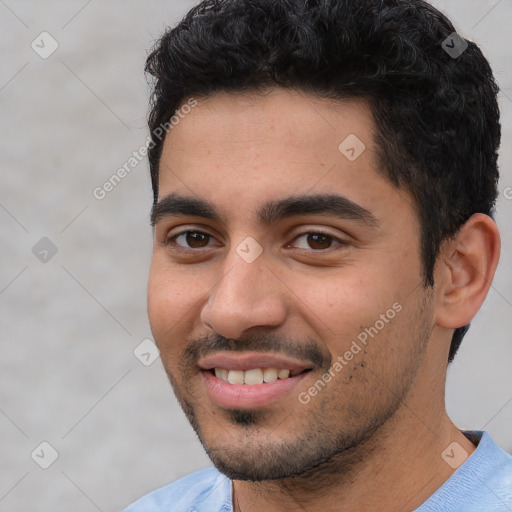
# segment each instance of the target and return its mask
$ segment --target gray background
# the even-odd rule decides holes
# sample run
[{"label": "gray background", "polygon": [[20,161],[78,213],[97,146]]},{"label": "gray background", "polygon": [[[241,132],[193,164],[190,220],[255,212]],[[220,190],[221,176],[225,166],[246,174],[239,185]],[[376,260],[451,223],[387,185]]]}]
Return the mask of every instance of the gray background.
[{"label": "gray background", "polygon": [[[151,335],[146,315],[146,286],[152,239],[148,218],[152,197],[146,159],[101,201],[93,198],[92,189],[102,185],[146,140],[145,121],[148,91],[142,72],[146,53],[166,25],[176,23],[194,3],[185,0],[45,1],[0,0],[0,172],[0,327],[2,346],[0,400],[0,511],[118,511],[140,495],[210,463],[177,404],[159,361],[145,367],[133,354],[134,348]],[[510,25],[512,21],[511,0],[438,0],[431,2],[451,17],[460,33],[481,45],[500,83],[503,132],[498,222],[503,238],[502,260],[490,293],[465,340],[447,379],[447,407],[453,419],[463,429],[486,429],[505,449],[512,451],[512,387],[510,330],[512,314],[512,203],[503,192],[512,185],[512,90]],[[45,30],[60,44],[56,52],[44,60],[31,47],[31,42]],[[31,251],[42,237],[48,237],[59,251],[44,264]],[[52,455],[47,448],[36,449],[43,440],[53,445],[59,457],[48,469],[42,469],[31,457],[42,463]]]}]

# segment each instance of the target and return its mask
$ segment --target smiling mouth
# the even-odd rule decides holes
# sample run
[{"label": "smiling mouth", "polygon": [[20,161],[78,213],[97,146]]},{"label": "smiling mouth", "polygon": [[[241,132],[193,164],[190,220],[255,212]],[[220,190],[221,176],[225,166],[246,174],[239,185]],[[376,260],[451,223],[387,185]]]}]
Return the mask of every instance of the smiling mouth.
[{"label": "smiling mouth", "polygon": [[309,368],[298,370],[294,370],[274,368],[255,368],[243,371],[241,370],[230,370],[223,368],[211,368],[208,371],[217,378],[227,383],[235,385],[255,385],[274,382],[277,380],[282,380],[294,377],[312,370]]}]

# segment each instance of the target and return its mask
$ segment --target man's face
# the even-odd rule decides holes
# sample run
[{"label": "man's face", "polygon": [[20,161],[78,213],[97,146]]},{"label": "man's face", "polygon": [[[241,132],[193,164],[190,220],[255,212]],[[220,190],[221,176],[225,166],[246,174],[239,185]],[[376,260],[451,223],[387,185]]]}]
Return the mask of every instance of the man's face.
[{"label": "man's face", "polygon": [[[152,331],[177,398],[215,465],[234,479],[265,480],[298,475],[369,439],[399,408],[412,389],[433,327],[433,304],[423,283],[419,250],[420,229],[410,196],[387,181],[378,171],[373,135],[375,130],[369,109],[361,102],[323,100],[278,88],[266,95],[219,94],[199,102],[167,135],[161,160],[155,241],[148,291],[148,310]],[[211,205],[193,210],[189,201],[161,201],[172,194]],[[307,201],[320,194],[324,199]]]}]

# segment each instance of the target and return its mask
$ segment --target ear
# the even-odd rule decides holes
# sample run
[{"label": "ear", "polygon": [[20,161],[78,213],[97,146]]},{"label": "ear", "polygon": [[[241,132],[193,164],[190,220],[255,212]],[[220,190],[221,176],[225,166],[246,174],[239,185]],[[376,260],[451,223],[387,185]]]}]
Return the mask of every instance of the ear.
[{"label": "ear", "polygon": [[479,213],[473,215],[462,227],[453,239],[446,240],[441,248],[435,274],[437,304],[436,311],[436,324],[445,328],[454,329],[468,324],[474,317],[484,301],[492,282],[499,259],[501,242],[497,225],[489,216]]}]

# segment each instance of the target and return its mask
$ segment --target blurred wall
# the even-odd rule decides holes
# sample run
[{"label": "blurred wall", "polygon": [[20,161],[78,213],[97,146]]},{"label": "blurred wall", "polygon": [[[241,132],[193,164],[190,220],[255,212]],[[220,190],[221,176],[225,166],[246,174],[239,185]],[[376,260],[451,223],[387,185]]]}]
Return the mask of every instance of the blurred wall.
[{"label": "blurred wall", "polygon": [[[146,142],[147,131],[145,123],[148,93],[143,74],[145,55],[165,26],[175,24],[194,3],[186,0],[58,1],[0,0],[0,241],[0,329],[3,351],[0,378],[0,511],[20,512],[117,511],[142,494],[210,464],[174,397],[159,359],[154,360],[143,341],[152,337],[146,315],[146,284],[153,237],[148,222],[152,196],[146,158],[137,164],[119,184],[99,200],[93,193]],[[503,235],[502,261],[487,301],[472,325],[447,379],[447,408],[460,428],[488,430],[505,449],[512,451],[512,346],[509,333],[512,315],[512,187],[512,89],[510,31],[512,4],[507,0],[438,0],[431,2],[451,17],[459,32],[480,44],[500,81],[503,134],[498,222]]]}]

